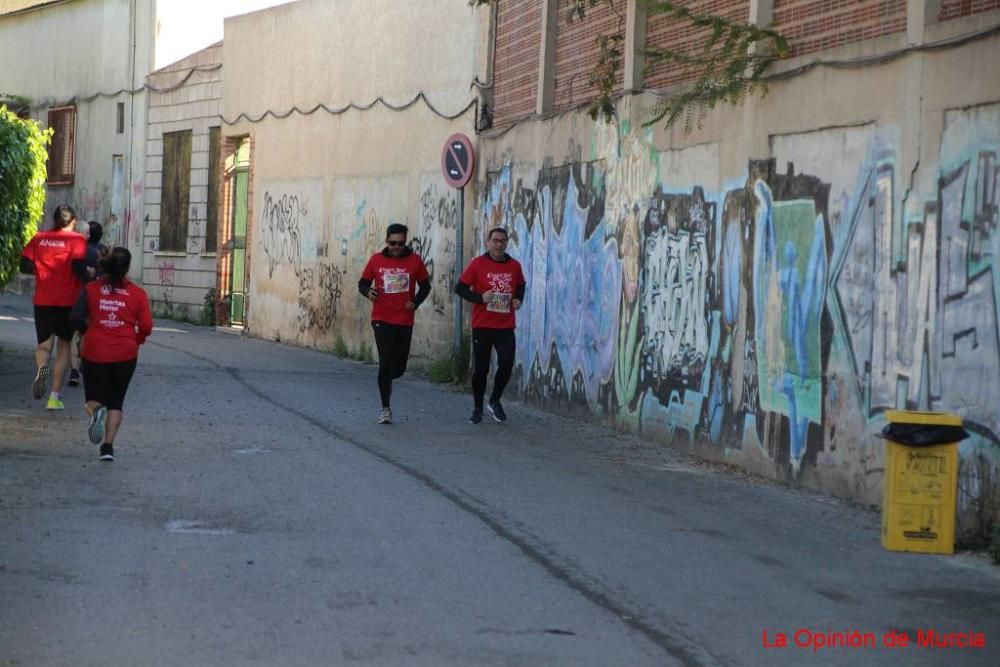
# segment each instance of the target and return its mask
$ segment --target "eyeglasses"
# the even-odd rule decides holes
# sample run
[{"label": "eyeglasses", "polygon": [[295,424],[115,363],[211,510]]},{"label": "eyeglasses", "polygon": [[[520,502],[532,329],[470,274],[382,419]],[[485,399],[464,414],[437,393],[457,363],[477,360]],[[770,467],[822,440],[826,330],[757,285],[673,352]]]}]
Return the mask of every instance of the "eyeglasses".
[{"label": "eyeglasses", "polygon": [[398,247],[403,246],[405,245],[405,241],[386,241],[386,245],[390,247]]},{"label": "eyeglasses", "polygon": [[491,244],[492,243],[507,244],[508,240],[507,238],[503,237],[495,237],[490,239]]}]

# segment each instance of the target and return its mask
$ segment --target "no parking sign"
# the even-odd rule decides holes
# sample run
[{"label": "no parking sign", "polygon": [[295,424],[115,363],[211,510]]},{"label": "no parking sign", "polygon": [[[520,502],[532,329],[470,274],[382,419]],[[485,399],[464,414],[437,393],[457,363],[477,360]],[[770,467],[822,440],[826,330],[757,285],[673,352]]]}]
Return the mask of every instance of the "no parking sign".
[{"label": "no parking sign", "polygon": [[462,188],[472,179],[474,163],[474,154],[471,142],[468,137],[461,133],[457,133],[449,137],[444,146],[441,159],[443,176],[448,185],[457,188]]}]

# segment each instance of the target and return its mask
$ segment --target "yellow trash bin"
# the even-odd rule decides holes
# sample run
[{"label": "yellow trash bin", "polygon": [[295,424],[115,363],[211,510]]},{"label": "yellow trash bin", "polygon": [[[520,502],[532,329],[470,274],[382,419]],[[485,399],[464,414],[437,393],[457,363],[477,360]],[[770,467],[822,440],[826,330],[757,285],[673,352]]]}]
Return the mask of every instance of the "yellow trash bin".
[{"label": "yellow trash bin", "polygon": [[897,410],[888,410],[885,415],[888,422],[881,435],[886,439],[881,545],[888,550],[946,554],[952,554],[954,550],[957,478],[957,443],[968,437],[960,416],[944,413]]}]

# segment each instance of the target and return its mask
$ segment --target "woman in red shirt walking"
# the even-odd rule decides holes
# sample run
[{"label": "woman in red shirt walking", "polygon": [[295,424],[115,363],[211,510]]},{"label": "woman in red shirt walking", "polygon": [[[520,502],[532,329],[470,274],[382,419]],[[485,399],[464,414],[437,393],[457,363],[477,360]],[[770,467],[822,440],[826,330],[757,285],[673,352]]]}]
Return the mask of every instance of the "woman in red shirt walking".
[{"label": "woman in red shirt walking", "polygon": [[84,333],[81,353],[87,412],[91,415],[88,436],[93,444],[100,444],[100,461],[114,461],[113,441],[123,420],[123,402],[137,363],[138,349],[152,331],[153,321],[146,292],[126,278],[130,266],[131,254],[126,248],[116,247],[102,263],[103,277],[88,284],[71,312],[71,320],[75,328]]}]

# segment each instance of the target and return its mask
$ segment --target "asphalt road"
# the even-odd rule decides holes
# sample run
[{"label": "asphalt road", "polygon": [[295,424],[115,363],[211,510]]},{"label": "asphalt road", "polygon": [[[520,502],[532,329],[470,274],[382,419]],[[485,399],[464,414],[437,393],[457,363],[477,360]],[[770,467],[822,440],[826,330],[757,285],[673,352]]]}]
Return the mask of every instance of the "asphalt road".
[{"label": "asphalt road", "polygon": [[[34,335],[28,298],[0,295],[0,665],[919,665],[1000,665],[1000,570],[976,554],[951,557],[886,552],[878,543],[878,512],[706,465],[656,444],[510,402],[508,424],[469,425],[470,397],[412,378],[396,383],[393,425],[379,426],[375,367],[315,352],[162,320],[141,353],[113,463],[101,463],[86,436],[82,389],[64,389],[65,413],[47,413],[30,395]],[[915,645],[928,630],[983,641],[986,647],[929,648]],[[906,633],[910,646],[886,647],[889,632]]]}]

